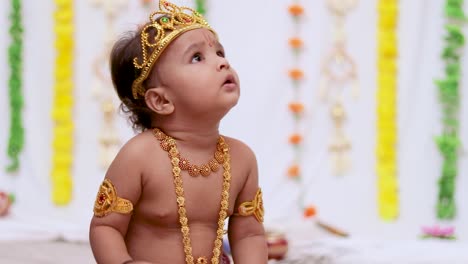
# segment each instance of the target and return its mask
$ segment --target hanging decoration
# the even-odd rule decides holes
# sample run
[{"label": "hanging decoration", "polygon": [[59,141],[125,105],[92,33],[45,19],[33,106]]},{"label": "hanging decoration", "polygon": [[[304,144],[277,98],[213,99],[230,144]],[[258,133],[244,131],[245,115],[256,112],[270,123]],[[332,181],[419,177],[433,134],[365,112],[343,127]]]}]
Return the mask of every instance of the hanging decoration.
[{"label": "hanging decoration", "polygon": [[461,27],[467,21],[463,9],[463,0],[446,0],[445,8],[446,24],[445,26],[446,34],[444,38],[445,44],[442,54],[442,58],[445,63],[445,75],[442,79],[435,81],[439,91],[439,98],[442,109],[442,134],[435,139],[443,160],[441,176],[438,182],[439,188],[437,207],[437,218],[448,220],[454,219],[456,215],[455,190],[456,184],[456,177],[458,174],[458,160],[461,142],[459,136],[459,129],[460,125],[459,116],[460,99],[461,65],[461,56],[465,42],[465,37]]},{"label": "hanging decoration", "polygon": [[99,147],[98,153],[99,153],[98,163],[102,169],[107,169],[119,151],[121,144],[121,140],[119,137],[115,123],[118,106],[118,100],[112,87],[112,83],[108,66],[109,56],[115,36],[114,29],[115,20],[118,14],[127,4],[128,0],[93,0],[94,7],[103,9],[106,22],[105,34],[103,44],[103,49],[94,61],[93,67],[95,78],[95,83],[93,86],[93,91],[94,97],[99,104],[102,115],[102,119],[100,131],[98,135]]},{"label": "hanging decoration", "polygon": [[23,106],[22,83],[22,70],[23,48],[23,29],[21,12],[22,6],[21,0],[11,0],[12,8],[10,16],[11,23],[10,30],[11,42],[8,51],[10,71],[9,84],[10,120],[10,126],[8,147],[7,154],[10,159],[10,164],[6,167],[7,172],[17,172],[20,166],[19,156],[23,148],[24,142],[24,131],[22,113]]},{"label": "hanging decoration", "polygon": [[288,11],[293,19],[293,28],[292,33],[288,41],[289,46],[293,55],[293,66],[289,69],[288,74],[289,78],[291,79],[293,91],[293,97],[288,107],[293,119],[293,130],[289,137],[289,142],[293,149],[293,160],[289,166],[287,173],[288,177],[296,181],[299,189],[298,206],[303,212],[305,218],[314,217],[316,212],[315,207],[306,205],[304,199],[306,188],[303,182],[303,177],[301,168],[302,164],[302,153],[303,137],[302,130],[305,107],[301,99],[302,91],[302,82],[304,78],[304,72],[300,66],[304,44],[301,34],[302,19],[304,15],[304,7],[297,0],[288,7]]},{"label": "hanging decoration", "polygon": [[196,2],[196,8],[197,12],[201,13],[199,14],[205,15],[206,13],[206,0],[195,0]]},{"label": "hanging decoration", "polygon": [[399,213],[399,207],[396,156],[397,132],[396,116],[397,84],[397,64],[396,62],[398,54],[396,30],[398,11],[398,0],[380,0],[378,4],[378,32],[377,36],[378,50],[377,70],[378,68],[377,87],[377,135],[376,158],[376,171],[378,179],[378,205],[380,217],[385,220],[393,220],[397,218]]},{"label": "hanging decoration", "polygon": [[52,200],[57,205],[67,205],[70,201],[72,197],[72,191],[73,185],[71,172],[73,157],[73,142],[72,144],[74,126],[72,118],[73,106],[73,55],[74,45],[73,4],[73,0],[55,0],[56,8],[54,16],[56,40],[55,41],[56,54],[55,65],[55,84],[53,93],[54,99],[53,104],[52,115],[54,124],[53,133],[53,151],[51,179],[52,181]]},{"label": "hanging decoration", "polygon": [[348,152],[351,150],[351,143],[344,131],[344,124],[346,117],[346,113],[344,107],[344,89],[351,84],[352,88],[352,92],[354,97],[358,96],[359,89],[357,72],[357,67],[354,60],[349,54],[346,49],[345,19],[348,14],[356,7],[358,0],[327,0],[327,6],[334,19],[334,34],[331,51],[325,56],[322,65],[322,70],[320,84],[320,96],[324,102],[331,101],[331,108],[330,112],[334,126],[333,133],[329,149],[331,153],[332,165],[334,174],[341,175],[345,173],[350,169],[351,163]]}]

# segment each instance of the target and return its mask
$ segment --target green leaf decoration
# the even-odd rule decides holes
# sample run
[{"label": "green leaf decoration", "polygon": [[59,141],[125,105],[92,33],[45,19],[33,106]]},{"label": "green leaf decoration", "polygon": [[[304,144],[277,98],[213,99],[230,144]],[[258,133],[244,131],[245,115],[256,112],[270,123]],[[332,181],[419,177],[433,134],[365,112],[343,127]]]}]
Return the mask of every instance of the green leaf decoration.
[{"label": "green leaf decoration", "polygon": [[8,146],[7,153],[11,163],[6,168],[7,172],[14,172],[18,170],[20,166],[19,157],[24,145],[24,132],[22,114],[23,105],[22,86],[22,71],[23,31],[21,13],[21,0],[11,0],[12,10],[10,15],[11,25],[9,31],[11,38],[11,43],[8,49],[8,60],[10,68],[10,74],[8,83],[10,110],[11,108],[11,114]]}]

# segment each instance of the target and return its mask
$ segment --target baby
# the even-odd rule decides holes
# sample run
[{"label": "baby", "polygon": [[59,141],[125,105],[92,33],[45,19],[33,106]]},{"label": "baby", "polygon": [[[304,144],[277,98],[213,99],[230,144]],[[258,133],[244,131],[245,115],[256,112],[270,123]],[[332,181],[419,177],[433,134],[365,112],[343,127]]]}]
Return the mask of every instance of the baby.
[{"label": "baby", "polygon": [[229,217],[228,234],[233,259],[236,264],[256,264],[267,263],[267,248],[263,224],[263,209],[262,194],[258,184],[258,173],[255,155],[250,148],[240,141],[219,134],[220,121],[238,101],[240,93],[238,76],[225,57],[225,52],[214,31],[201,15],[192,9],[183,7],[161,0],[159,4],[159,10],[151,14],[150,21],[132,35],[120,39],[115,45],[111,54],[111,72],[114,85],[122,104],[122,109],[128,114],[134,129],[141,132],[124,145],[109,168],[97,194],[90,229],[90,242],[96,261],[103,264],[142,263],[176,264],[189,263],[228,263],[229,259],[224,256],[222,244],[225,222]]}]

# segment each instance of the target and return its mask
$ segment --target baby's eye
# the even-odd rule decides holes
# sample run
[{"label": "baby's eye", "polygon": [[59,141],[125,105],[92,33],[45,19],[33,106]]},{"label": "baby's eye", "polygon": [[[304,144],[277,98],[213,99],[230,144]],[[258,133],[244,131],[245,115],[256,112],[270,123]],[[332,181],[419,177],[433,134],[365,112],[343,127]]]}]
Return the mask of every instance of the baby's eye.
[{"label": "baby's eye", "polygon": [[224,51],[219,51],[218,50],[217,55],[224,58],[225,56],[225,55]]},{"label": "baby's eye", "polygon": [[196,53],[192,56],[191,63],[196,63],[202,61],[202,57],[201,53],[198,52]]}]

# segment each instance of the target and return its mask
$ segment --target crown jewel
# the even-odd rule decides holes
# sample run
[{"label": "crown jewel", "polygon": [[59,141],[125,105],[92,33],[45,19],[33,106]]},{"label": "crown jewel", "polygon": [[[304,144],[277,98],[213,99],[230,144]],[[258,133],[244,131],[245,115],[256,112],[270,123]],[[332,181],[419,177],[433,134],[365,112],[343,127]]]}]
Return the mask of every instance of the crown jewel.
[{"label": "crown jewel", "polygon": [[[142,84],[147,78],[151,72],[152,68],[159,57],[166,47],[176,38],[183,33],[190,30],[201,28],[206,28],[216,34],[202,15],[190,7],[179,6],[164,0],[159,0],[159,11],[151,12],[149,23],[141,30],[141,58],[134,58],[133,63],[136,69],[140,69],[141,73],[132,85],[132,93],[134,98],[143,97],[146,92]],[[155,31],[154,37],[151,37],[150,31]]]}]

